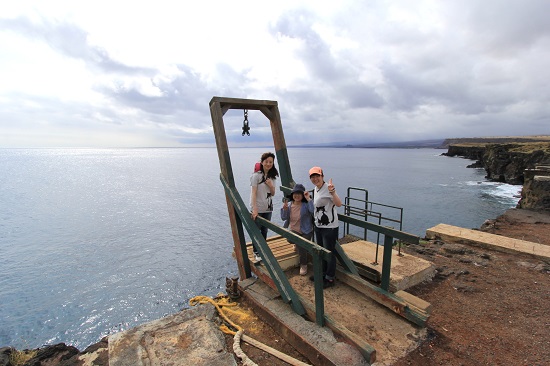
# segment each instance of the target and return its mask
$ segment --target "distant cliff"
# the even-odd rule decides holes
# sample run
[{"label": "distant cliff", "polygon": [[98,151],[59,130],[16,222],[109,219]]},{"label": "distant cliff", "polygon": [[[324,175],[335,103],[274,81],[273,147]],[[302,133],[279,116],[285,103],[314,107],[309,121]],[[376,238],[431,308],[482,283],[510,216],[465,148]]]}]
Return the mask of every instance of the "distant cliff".
[{"label": "distant cliff", "polygon": [[491,143],[485,144],[481,143],[473,144],[450,145],[447,153],[442,154],[448,156],[458,156],[473,160],[477,161],[468,167],[483,167],[487,173],[486,178],[495,181],[519,185],[524,183],[524,173],[525,169],[533,169],[537,165],[550,165],[550,142],[531,142],[529,143],[511,143],[495,144]]},{"label": "distant cliff", "polygon": [[483,156],[486,150],[486,145],[449,145],[447,153],[443,153],[442,155],[453,157],[457,156],[476,161],[477,162],[467,167],[483,167],[482,163],[483,161]]}]

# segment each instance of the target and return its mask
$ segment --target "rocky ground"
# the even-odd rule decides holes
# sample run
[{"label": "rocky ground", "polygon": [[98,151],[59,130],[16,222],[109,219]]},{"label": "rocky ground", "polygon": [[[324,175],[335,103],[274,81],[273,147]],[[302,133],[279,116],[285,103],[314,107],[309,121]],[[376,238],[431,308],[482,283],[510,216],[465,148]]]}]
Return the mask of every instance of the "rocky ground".
[{"label": "rocky ground", "polygon": [[[406,290],[431,303],[433,310],[427,325],[428,338],[415,350],[391,364],[396,366],[415,365],[547,365],[550,358],[550,261],[538,259],[528,255],[503,253],[469,246],[438,241],[428,241],[419,246],[405,246],[404,251],[432,261],[437,267],[437,276],[431,281]],[[538,213],[530,211],[513,209],[494,220],[489,220],[482,226],[481,230],[504,236],[550,245],[550,213]],[[246,303],[240,302],[239,306],[246,312],[247,316],[243,326],[249,336],[306,363],[306,359],[277,333],[255,316]],[[30,361],[25,365],[81,365],[83,351],[80,358],[76,357],[78,350],[69,348],[64,359],[47,352],[48,347],[38,352],[43,358]],[[242,350],[259,365],[289,365],[270,354],[243,343]],[[94,364],[99,366],[108,364],[105,355]],[[228,351],[232,346],[232,336],[226,336]],[[89,348],[106,347],[106,340]],[[0,366],[9,365],[0,356]],[[333,291],[332,297],[339,292]]]}]

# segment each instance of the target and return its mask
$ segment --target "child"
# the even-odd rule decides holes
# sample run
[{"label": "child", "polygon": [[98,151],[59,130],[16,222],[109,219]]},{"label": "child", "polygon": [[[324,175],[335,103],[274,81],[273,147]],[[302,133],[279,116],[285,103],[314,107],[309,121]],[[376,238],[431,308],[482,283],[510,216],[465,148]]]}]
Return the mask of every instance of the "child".
[{"label": "child", "polygon": [[[313,213],[313,200],[311,200],[309,193],[302,184],[296,184],[287,198],[291,200],[290,205],[285,198],[285,200],[282,208],[281,209],[281,218],[284,222],[284,227],[288,228],[293,232],[300,235],[306,239],[311,240],[313,233],[312,217]],[[308,251],[296,244],[296,247],[299,254],[300,268],[300,275],[307,275]]]}]

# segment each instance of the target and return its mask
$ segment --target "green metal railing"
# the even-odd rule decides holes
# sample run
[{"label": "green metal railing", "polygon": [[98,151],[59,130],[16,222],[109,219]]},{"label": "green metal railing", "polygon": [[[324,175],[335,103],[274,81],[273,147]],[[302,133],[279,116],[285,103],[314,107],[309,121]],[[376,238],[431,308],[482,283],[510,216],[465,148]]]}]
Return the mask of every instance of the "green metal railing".
[{"label": "green metal railing", "polygon": [[[393,223],[397,223],[400,231],[402,231],[403,219],[403,208],[371,201],[368,198],[368,189],[353,187],[348,187],[347,191],[347,195],[344,200],[344,211],[346,215],[353,217],[361,217],[364,221],[368,221],[372,217],[376,220],[378,225],[385,226],[384,224]],[[373,264],[378,264],[378,248],[380,244],[380,232],[376,230],[376,252]],[[355,191],[364,193],[364,199],[353,197],[350,195]],[[351,234],[350,230],[349,223],[344,224],[344,235]],[[363,231],[363,240],[368,240],[368,229],[364,228]],[[398,212],[391,217],[387,215],[387,209]],[[398,254],[401,255],[401,241],[399,241]]]},{"label": "green metal railing", "polygon": [[393,248],[393,241],[396,239],[413,244],[418,244],[421,239],[417,236],[410,234],[391,228],[382,226],[352,217],[339,214],[339,219],[345,223],[354,225],[368,230],[372,230],[383,235],[384,235],[384,249],[381,280],[381,288],[386,291],[389,291],[389,287],[391,264],[391,256]]}]

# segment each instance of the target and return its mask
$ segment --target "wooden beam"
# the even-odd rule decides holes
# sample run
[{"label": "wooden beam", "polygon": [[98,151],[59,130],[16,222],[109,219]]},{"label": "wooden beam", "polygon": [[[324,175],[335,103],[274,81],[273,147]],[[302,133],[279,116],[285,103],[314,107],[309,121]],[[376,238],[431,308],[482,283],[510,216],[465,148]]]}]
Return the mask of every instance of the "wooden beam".
[{"label": "wooden beam", "polygon": [[340,281],[345,283],[359,292],[370,298],[391,310],[397,314],[420,326],[425,326],[427,319],[427,314],[412,308],[408,306],[407,302],[397,296],[378,287],[373,285],[356,275],[352,275],[337,268],[338,275],[337,276]]},{"label": "wooden beam", "polygon": [[[229,154],[229,150],[223,120],[223,115],[220,103],[216,102],[211,102],[210,107],[213,128],[214,132],[218,155],[221,173],[220,174],[230,187],[235,185]],[[240,279],[245,279],[251,276],[250,266],[247,259],[243,259],[243,247],[245,244],[245,239],[242,230],[242,225],[236,214],[235,209],[226,193],[226,200],[234,247],[234,251],[237,261]]]},{"label": "wooden beam", "polygon": [[239,109],[260,110],[264,107],[270,108],[274,106],[276,107],[279,104],[275,101],[263,100],[245,99],[237,98],[217,97],[213,97],[210,102],[210,107],[214,104],[219,104],[221,108],[234,109]]}]

